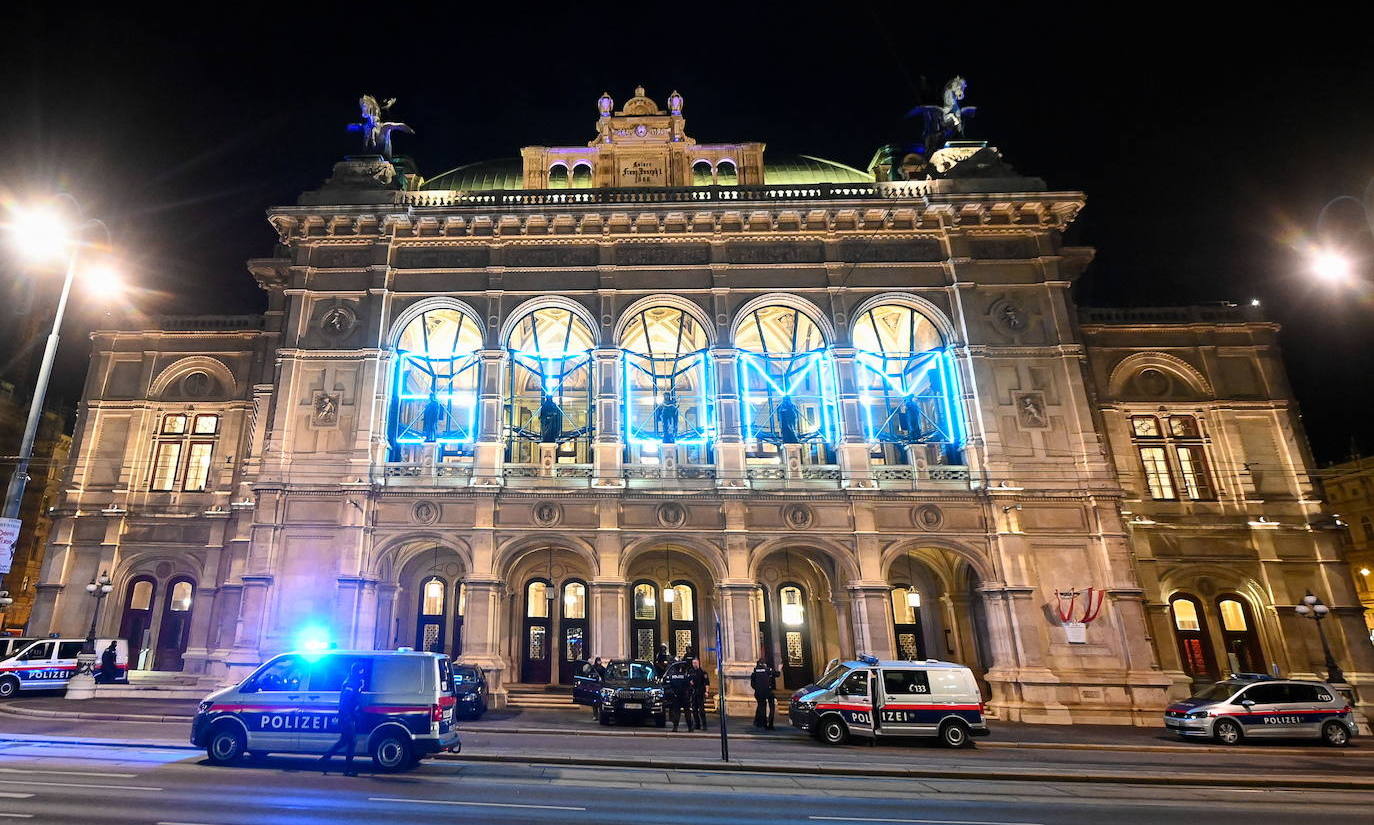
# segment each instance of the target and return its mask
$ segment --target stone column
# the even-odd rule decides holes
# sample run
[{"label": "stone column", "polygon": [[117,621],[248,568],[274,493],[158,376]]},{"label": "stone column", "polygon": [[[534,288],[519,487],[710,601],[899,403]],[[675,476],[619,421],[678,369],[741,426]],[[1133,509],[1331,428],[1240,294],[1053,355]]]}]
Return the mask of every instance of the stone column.
[{"label": "stone column", "polygon": [[237,684],[261,663],[260,642],[264,617],[273,577],[269,575],[244,575],[242,598],[236,629],[234,644],[225,663],[224,682],[225,686]]},{"label": "stone column", "polygon": [[506,701],[506,684],[509,680],[507,663],[500,653],[501,638],[501,613],[505,584],[500,579],[471,577],[466,578],[466,597],[464,623],[463,659],[482,667],[488,678],[491,708],[504,708]]},{"label": "stone column", "polygon": [[840,422],[841,442],[836,448],[843,478],[847,486],[862,488],[873,486],[873,476],[864,427],[864,413],[858,391],[858,368],[855,349],[847,347],[831,349],[835,361],[838,395],[837,402]]},{"label": "stone column", "polygon": [[501,485],[504,448],[502,439],[504,412],[502,394],[504,379],[505,351],[498,349],[485,349],[477,352],[481,362],[478,402],[478,432],[475,450],[472,483],[476,486]]},{"label": "stone column", "polygon": [[595,580],[588,584],[590,607],[592,656],[601,656],[604,660],[631,655],[631,646],[628,636],[627,583],[624,579],[605,578]]},{"label": "stone column", "polygon": [[[856,654],[867,654],[882,659],[891,659],[895,657],[891,623],[888,618],[890,614],[890,587],[885,583],[863,582],[851,582],[845,587],[849,597],[852,629],[850,637]],[[841,615],[837,604],[837,616]]]},{"label": "stone column", "polygon": [[742,417],[745,413],[741,407],[737,370],[738,352],[732,348],[717,347],[710,351],[716,390],[716,412],[717,438],[716,448],[717,486],[742,488],[747,486],[747,474],[745,468],[745,455],[746,447],[742,439]]},{"label": "stone column", "polygon": [[[738,580],[719,583],[716,589],[716,602],[722,629],[722,639],[725,680],[720,691],[728,712],[744,713],[752,710],[754,706],[752,690],[749,683],[750,675],[759,655],[760,644],[757,635],[759,617],[754,613],[754,593],[757,588],[754,583]],[[714,635],[714,628],[703,628],[703,634]]]},{"label": "stone column", "polygon": [[622,467],[624,444],[622,440],[621,401],[623,390],[621,356],[620,349],[602,348],[593,351],[592,371],[596,432],[593,444],[593,485],[600,487],[612,487],[623,486]]},{"label": "stone column", "polygon": [[183,656],[183,671],[189,673],[206,673],[209,654],[209,640],[219,587],[220,562],[226,538],[226,529],[229,525],[229,511],[206,511],[205,517],[211,519],[209,536],[201,569],[197,571],[193,610],[187,648]]}]

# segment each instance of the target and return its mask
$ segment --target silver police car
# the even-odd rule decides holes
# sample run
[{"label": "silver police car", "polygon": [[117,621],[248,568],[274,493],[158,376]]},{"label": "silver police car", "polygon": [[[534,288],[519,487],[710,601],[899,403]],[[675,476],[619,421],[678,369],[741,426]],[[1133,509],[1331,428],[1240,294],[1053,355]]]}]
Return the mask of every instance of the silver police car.
[{"label": "silver police car", "polygon": [[1183,738],[1206,737],[1227,745],[1235,745],[1248,738],[1318,738],[1331,746],[1346,746],[1357,731],[1352,708],[1346,698],[1325,682],[1280,679],[1258,674],[1238,674],[1219,682],[1188,699],[1168,706],[1164,715],[1165,726]]}]

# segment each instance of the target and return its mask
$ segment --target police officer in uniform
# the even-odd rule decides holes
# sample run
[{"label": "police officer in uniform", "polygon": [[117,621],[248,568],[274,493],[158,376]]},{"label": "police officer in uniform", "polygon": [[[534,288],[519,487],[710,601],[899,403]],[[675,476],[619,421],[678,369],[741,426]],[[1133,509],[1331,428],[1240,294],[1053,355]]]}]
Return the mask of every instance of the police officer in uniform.
[{"label": "police officer in uniform", "polygon": [[667,704],[674,732],[678,732],[680,715],[685,713],[689,733],[695,729],[692,707],[692,676],[687,668],[676,666],[667,675],[664,680],[664,699]]},{"label": "police officer in uniform", "polygon": [[653,662],[657,672],[660,676],[664,675],[668,666],[673,660],[668,650],[668,645],[665,643],[661,643]]},{"label": "police officer in uniform", "polygon": [[353,766],[355,746],[361,706],[361,694],[364,688],[365,666],[360,662],[354,664],[340,689],[338,706],[339,738],[319,760],[323,767],[334,754],[346,749],[345,776],[356,776]]},{"label": "police officer in uniform", "polygon": [[101,656],[101,664],[96,676],[96,682],[106,684],[114,683],[118,680],[117,663],[117,642],[112,640]]},{"label": "police officer in uniform", "polygon": [[691,668],[689,672],[692,686],[692,699],[690,719],[694,719],[697,728],[704,731],[706,724],[705,700],[709,689],[709,675],[701,666],[700,658],[692,657],[691,662]]},{"label": "police officer in uniform", "polygon": [[756,703],[756,710],[753,727],[760,728],[773,729],[776,710],[776,698],[774,693],[778,671],[761,657],[752,672],[750,680]]}]

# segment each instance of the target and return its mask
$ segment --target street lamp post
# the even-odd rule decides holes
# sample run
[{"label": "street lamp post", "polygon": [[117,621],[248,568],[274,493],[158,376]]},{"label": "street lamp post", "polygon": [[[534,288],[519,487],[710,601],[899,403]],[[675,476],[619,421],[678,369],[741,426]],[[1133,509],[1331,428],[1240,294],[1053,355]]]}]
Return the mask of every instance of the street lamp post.
[{"label": "street lamp post", "polygon": [[77,670],[68,683],[66,699],[84,699],[93,697],[95,688],[94,667],[96,656],[96,628],[102,602],[113,588],[113,582],[107,572],[102,571],[98,577],[92,579],[85,587],[86,591],[94,599],[90,624],[85,642],[77,658]]},{"label": "street lamp post", "polygon": [[1295,606],[1295,612],[1301,617],[1313,619],[1316,623],[1317,630],[1324,654],[1325,660],[1324,664],[1328,672],[1327,681],[1333,683],[1344,683],[1345,679],[1342,670],[1336,662],[1332,653],[1321,623],[1330,613],[1330,608],[1326,605],[1316,596],[1309,591],[1299,604]]}]

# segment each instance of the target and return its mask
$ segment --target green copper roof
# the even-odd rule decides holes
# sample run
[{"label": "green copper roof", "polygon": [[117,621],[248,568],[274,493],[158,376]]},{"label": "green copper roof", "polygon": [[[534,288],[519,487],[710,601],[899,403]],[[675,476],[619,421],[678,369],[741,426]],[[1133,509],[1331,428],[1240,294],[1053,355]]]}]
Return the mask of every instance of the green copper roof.
[{"label": "green copper roof", "polygon": [[826,183],[836,183],[873,182],[873,176],[837,162],[806,155],[765,154],[765,185],[800,185]]},{"label": "green copper roof", "polygon": [[[841,163],[806,155],[765,154],[765,185],[802,185],[828,183],[846,183],[873,182],[873,176]],[[465,164],[425,180],[421,190],[449,190],[478,191],[517,190],[524,188],[521,158],[505,158]]]}]

